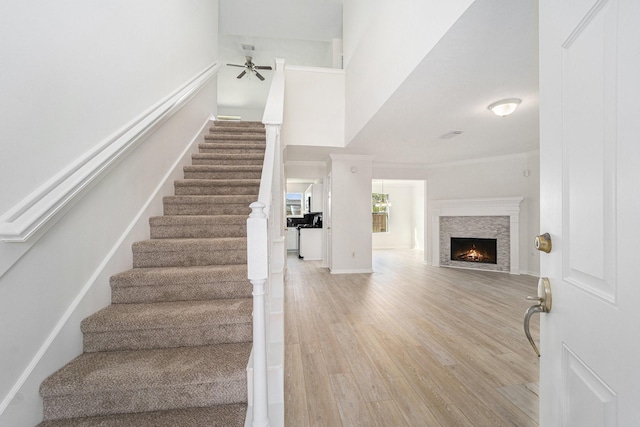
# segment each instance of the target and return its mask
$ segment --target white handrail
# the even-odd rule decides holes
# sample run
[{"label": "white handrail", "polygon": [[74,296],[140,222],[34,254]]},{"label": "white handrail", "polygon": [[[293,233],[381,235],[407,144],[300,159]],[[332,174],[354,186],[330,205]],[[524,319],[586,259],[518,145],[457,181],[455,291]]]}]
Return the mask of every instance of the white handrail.
[{"label": "white handrail", "polygon": [[268,358],[270,315],[271,277],[270,272],[280,266],[273,266],[273,243],[280,235],[282,216],[279,212],[282,207],[282,153],[280,143],[280,128],[283,119],[284,101],[284,60],[276,58],[276,66],[263,119],[266,129],[266,141],[265,154],[258,197],[258,201],[251,204],[252,211],[247,221],[247,251],[248,277],[253,286],[253,348],[252,363],[252,427],[266,427],[270,425],[269,409]]}]

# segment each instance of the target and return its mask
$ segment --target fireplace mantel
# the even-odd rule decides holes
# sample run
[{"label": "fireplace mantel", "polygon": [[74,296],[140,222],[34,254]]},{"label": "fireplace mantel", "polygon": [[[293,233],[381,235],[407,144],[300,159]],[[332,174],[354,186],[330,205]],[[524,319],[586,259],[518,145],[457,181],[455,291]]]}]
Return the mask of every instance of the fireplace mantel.
[{"label": "fireplace mantel", "polygon": [[520,274],[519,263],[519,221],[520,205],[525,197],[503,197],[498,198],[459,199],[439,200],[434,200],[430,202],[431,207],[432,225],[431,241],[432,243],[432,265],[440,267],[440,217],[447,216],[510,216],[510,274]]}]

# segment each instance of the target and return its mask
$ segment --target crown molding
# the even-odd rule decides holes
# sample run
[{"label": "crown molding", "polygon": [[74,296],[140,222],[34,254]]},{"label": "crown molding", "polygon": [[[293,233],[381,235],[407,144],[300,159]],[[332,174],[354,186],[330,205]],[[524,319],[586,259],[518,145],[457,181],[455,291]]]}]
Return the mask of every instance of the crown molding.
[{"label": "crown molding", "polygon": [[539,155],[539,150],[533,150],[527,152],[495,156],[472,159],[432,164],[427,165],[427,168],[430,169],[442,168],[454,166],[462,166],[476,164],[489,163],[499,161],[505,161],[530,158]]},{"label": "crown molding", "polygon": [[539,150],[535,149],[527,152],[479,158],[439,163],[396,163],[376,162],[372,163],[374,168],[385,169],[433,169],[450,167],[455,166],[461,166],[488,163],[499,161],[507,161],[511,160],[531,158],[539,155]]}]

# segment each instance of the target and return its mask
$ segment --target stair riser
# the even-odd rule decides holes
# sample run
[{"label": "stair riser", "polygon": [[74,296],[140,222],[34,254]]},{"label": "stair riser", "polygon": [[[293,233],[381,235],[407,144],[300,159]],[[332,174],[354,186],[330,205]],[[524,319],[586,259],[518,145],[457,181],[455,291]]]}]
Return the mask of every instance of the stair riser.
[{"label": "stair riser", "polygon": [[248,215],[251,213],[251,209],[245,204],[202,204],[180,203],[170,204],[164,203],[164,215]]},{"label": "stair riser", "polygon": [[232,380],[197,384],[167,388],[149,388],[141,390],[119,390],[111,392],[101,392],[47,397],[43,399],[44,415],[45,420],[115,414],[198,407],[237,403],[246,403],[247,399],[246,392],[247,385],[246,378],[239,380]]},{"label": "stair riser", "polygon": [[256,201],[257,197],[252,196],[242,196],[228,200],[222,200],[218,199],[214,196],[210,197],[188,196],[170,196],[163,198],[164,215],[247,215],[251,213],[250,204]]},{"label": "stair riser", "polygon": [[199,144],[199,153],[210,153],[214,154],[218,153],[231,154],[249,154],[260,155],[264,153],[264,149],[250,147],[244,148],[226,148],[216,147],[216,144]]},{"label": "stair riser", "polygon": [[150,231],[152,239],[171,238],[209,238],[232,237],[246,237],[246,224],[240,225],[226,225],[222,226],[202,225],[195,225],[181,226],[177,225],[169,226],[161,226],[151,225]]},{"label": "stair riser", "polygon": [[[220,165],[190,165],[183,168],[184,172],[214,172],[237,173],[243,173],[247,172],[254,173],[262,173],[262,165],[242,165],[238,166]],[[234,158],[229,156],[221,157],[225,159],[230,158]],[[255,158],[261,158],[264,156],[259,156]],[[211,156],[216,158],[219,156]],[[198,156],[204,156],[203,154]]]},{"label": "stair riser", "polygon": [[265,129],[265,125],[261,122],[257,121],[216,121],[212,127],[217,128],[223,128],[228,127],[235,128],[239,127],[244,128]]},{"label": "stair riser", "polygon": [[218,133],[216,134],[206,135],[204,139],[204,143],[215,143],[238,144],[255,144],[260,145],[264,148],[266,144],[266,139],[264,135],[251,134],[237,135]]},{"label": "stair riser", "polygon": [[254,159],[206,159],[192,158],[192,165],[217,165],[240,166],[246,166],[253,165],[251,166],[259,165],[259,166],[263,165],[264,161],[262,158]]},{"label": "stair riser", "polygon": [[240,249],[207,250],[195,251],[181,250],[173,252],[136,252],[134,249],[133,260],[133,268],[158,267],[183,267],[196,266],[221,265],[242,264],[247,262],[246,248]]},{"label": "stair riser", "polygon": [[206,143],[207,142],[221,142],[228,141],[232,143],[240,142],[255,143],[259,143],[263,145],[266,143],[266,138],[264,134],[240,134],[222,133],[218,132],[210,135],[205,135],[204,139]]},{"label": "stair riser", "polygon": [[247,404],[232,404],[212,407],[179,409],[168,411],[121,414],[106,416],[88,417],[49,421],[37,425],[37,427],[156,427],[162,426],[197,427],[207,426],[216,427],[244,426],[247,410]]},{"label": "stair riser", "polygon": [[253,195],[257,197],[259,190],[259,186],[231,186],[213,185],[209,186],[195,185],[175,185],[175,195]]},{"label": "stair riser", "polygon": [[203,172],[195,171],[184,171],[184,179],[261,179],[261,171],[254,172],[250,171],[244,172],[222,171]]},{"label": "stair riser", "polygon": [[147,303],[181,301],[206,300],[223,299],[247,298],[252,296],[252,286],[250,282],[225,282],[197,284],[165,284],[157,285],[125,287],[118,287],[112,286],[112,303],[116,304],[125,303]]},{"label": "stair riser", "polygon": [[205,140],[204,142],[199,144],[199,146],[208,146],[223,149],[250,149],[261,150],[263,153],[265,150],[265,144],[258,141],[250,141],[232,140],[227,142],[220,140]]},{"label": "stair riser", "polygon": [[192,327],[187,330],[180,328],[173,328],[127,331],[113,331],[97,333],[84,333],[84,352],[151,349],[177,347],[209,345],[225,343],[252,342],[252,322],[247,323],[226,325],[208,325],[200,327]]},{"label": "stair riser", "polygon": [[209,135],[204,136],[217,135],[222,135],[220,134],[229,135],[248,135],[252,137],[260,137],[264,138],[267,133],[266,128],[242,128],[238,127],[234,128],[218,128],[214,126],[214,127],[209,128]]},{"label": "stair riser", "polygon": [[211,126],[209,129],[209,133],[213,134],[214,133],[241,133],[262,134],[266,134],[266,130],[264,126],[259,127],[233,126],[224,126],[222,127],[218,126]]}]

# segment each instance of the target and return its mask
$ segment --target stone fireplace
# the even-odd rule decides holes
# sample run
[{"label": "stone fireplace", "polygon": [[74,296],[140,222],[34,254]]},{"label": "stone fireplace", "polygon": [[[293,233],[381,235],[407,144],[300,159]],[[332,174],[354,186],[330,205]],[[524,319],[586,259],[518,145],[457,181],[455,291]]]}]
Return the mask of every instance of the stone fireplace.
[{"label": "stone fireplace", "polygon": [[442,266],[508,272],[519,275],[519,217],[520,207],[523,197],[511,197],[507,198],[437,200],[431,202],[432,222],[432,265]]}]

